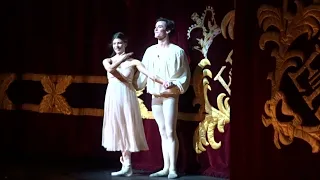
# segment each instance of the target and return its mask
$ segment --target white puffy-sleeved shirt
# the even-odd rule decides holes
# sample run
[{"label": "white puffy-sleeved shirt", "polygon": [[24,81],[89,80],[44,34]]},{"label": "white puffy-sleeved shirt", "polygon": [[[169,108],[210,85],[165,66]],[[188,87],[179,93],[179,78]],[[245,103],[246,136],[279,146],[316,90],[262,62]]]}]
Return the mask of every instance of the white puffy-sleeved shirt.
[{"label": "white puffy-sleeved shirt", "polygon": [[166,95],[173,94],[182,94],[186,92],[189,86],[190,82],[190,70],[187,57],[183,49],[176,45],[170,43],[168,48],[160,48],[156,45],[150,46],[146,51],[143,57],[142,62],[143,64],[149,72],[161,78],[166,81],[170,81],[177,86],[170,89],[166,89],[160,84],[156,82],[140,73],[138,81],[139,85],[145,86],[145,82],[146,84],[148,93],[159,96],[166,94]]}]

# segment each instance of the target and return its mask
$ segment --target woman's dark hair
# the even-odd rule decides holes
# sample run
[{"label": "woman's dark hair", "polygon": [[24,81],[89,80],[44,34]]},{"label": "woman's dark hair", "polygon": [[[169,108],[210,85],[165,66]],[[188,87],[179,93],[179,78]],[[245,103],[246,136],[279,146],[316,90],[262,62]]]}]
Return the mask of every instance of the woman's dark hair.
[{"label": "woman's dark hair", "polygon": [[170,31],[169,35],[173,35],[175,31],[175,22],[172,20],[165,18],[161,17],[157,19],[156,22],[156,23],[160,21],[164,21],[166,24],[166,30],[170,30]]},{"label": "woman's dark hair", "polygon": [[[112,48],[114,38],[115,39],[120,39],[125,43],[127,44],[128,42],[128,40],[126,36],[125,36],[123,32],[118,32],[114,34],[112,38],[111,42],[109,46]],[[116,52],[112,51],[111,57],[115,55],[115,53]]]}]

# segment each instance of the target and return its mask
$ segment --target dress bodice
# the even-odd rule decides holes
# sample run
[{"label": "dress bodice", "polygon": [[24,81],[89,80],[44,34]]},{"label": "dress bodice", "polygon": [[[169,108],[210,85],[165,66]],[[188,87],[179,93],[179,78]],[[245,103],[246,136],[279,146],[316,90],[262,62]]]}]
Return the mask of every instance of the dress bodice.
[{"label": "dress bodice", "polygon": [[[135,71],[135,67],[132,65],[123,64],[119,66],[118,66],[117,70],[129,83],[133,83],[132,82],[134,75]],[[116,80],[120,81],[110,73],[107,73],[108,77],[108,81],[110,82],[111,81]]]}]

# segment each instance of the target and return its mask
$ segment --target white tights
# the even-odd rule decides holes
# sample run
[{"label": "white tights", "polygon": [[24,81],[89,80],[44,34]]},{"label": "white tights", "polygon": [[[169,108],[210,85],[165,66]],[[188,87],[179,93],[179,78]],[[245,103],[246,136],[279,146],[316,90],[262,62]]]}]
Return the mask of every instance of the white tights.
[{"label": "white tights", "polygon": [[176,132],[177,117],[178,113],[178,104],[179,96],[162,97],[154,97],[153,95],[152,102],[152,109],[153,115],[157,123],[159,130],[161,138],[162,149],[164,165],[163,169],[161,171],[154,173],[150,175],[151,177],[164,176],[168,175],[169,179],[177,177],[176,168],[176,164],[179,146],[179,143]]}]

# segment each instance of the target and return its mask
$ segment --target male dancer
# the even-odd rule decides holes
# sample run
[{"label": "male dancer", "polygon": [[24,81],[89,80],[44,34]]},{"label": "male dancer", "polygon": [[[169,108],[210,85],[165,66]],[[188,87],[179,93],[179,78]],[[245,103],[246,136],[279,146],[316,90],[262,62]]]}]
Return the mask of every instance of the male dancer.
[{"label": "male dancer", "polygon": [[167,81],[162,85],[154,82],[148,79],[144,75],[140,75],[138,80],[142,86],[147,86],[147,92],[152,94],[152,109],[153,115],[157,123],[161,137],[162,150],[164,165],[163,169],[150,175],[150,177],[166,176],[170,179],[177,178],[178,176],[176,170],[176,163],[178,154],[179,144],[176,132],[176,128],[178,111],[178,107],[179,95],[184,93],[188,89],[190,80],[190,71],[186,54],[182,48],[174,44],[170,43],[169,35],[173,33],[175,26],[174,21],[164,18],[159,18],[156,23],[154,31],[154,36],[158,41],[158,43],[149,47],[146,51],[143,57],[142,62],[148,71]]}]

